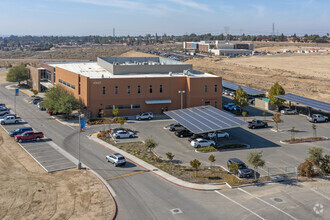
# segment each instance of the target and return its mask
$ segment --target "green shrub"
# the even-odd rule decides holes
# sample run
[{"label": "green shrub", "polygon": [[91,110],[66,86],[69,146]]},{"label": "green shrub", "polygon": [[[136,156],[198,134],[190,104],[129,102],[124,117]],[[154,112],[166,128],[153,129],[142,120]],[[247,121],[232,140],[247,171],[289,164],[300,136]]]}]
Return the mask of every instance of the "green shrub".
[{"label": "green shrub", "polygon": [[314,173],[313,167],[313,163],[310,160],[306,159],[305,162],[301,163],[298,167],[298,172],[300,176],[311,177]]},{"label": "green shrub", "polygon": [[197,151],[204,152],[214,151],[217,150],[216,148],[212,146],[207,146],[209,147],[205,147],[197,148]]}]

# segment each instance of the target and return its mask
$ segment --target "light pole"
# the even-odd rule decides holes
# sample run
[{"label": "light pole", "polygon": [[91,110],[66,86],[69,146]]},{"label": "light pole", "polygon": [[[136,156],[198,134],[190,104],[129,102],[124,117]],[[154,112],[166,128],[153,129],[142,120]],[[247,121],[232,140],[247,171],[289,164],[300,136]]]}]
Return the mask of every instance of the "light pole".
[{"label": "light pole", "polygon": [[181,109],[183,109],[183,95],[185,92],[183,89],[182,91],[178,91],[179,94],[181,94]]},{"label": "light pole", "polygon": [[84,117],[84,114],[79,114],[79,128],[78,133],[79,131],[78,136],[78,166],[77,164],[78,169],[81,169],[80,153],[80,141],[81,125],[81,118]]}]

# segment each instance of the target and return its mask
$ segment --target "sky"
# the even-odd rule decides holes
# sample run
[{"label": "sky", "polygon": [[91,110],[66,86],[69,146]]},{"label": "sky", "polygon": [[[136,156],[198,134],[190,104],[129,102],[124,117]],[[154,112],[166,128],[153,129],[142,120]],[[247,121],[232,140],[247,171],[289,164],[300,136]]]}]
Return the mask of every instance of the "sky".
[{"label": "sky", "polygon": [[275,34],[293,35],[315,34],[324,35],[330,32],[330,0],[324,0],[0,0],[0,35],[51,35],[66,36],[99,35],[104,36],[113,35],[113,27],[117,36],[133,36],[151,34],[166,35],[201,34],[209,33],[214,34],[225,33],[225,27],[229,27],[229,33],[235,35],[243,33],[247,35],[266,34],[272,34],[273,22]]}]

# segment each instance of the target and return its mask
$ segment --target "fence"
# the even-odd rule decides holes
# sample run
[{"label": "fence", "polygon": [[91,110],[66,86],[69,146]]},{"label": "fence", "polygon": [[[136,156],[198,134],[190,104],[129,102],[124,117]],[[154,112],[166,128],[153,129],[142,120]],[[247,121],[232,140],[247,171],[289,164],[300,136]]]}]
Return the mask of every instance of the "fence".
[{"label": "fence", "polygon": [[268,175],[270,178],[272,180],[276,182],[287,181],[297,181],[298,179],[298,174],[297,167],[283,167],[281,168],[268,168]]}]

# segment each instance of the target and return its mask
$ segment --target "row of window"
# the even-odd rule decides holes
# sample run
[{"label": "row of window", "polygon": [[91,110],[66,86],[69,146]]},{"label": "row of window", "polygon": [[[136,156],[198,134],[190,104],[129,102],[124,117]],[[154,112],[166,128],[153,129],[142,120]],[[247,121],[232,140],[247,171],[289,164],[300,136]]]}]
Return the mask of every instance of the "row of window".
[{"label": "row of window", "polygon": [[[139,84],[137,87],[137,93],[140,94],[141,92],[141,87]],[[119,87],[117,86],[115,86],[115,90],[114,93],[117,94],[119,93]],[[131,86],[127,86],[127,94],[130,94],[131,92]],[[149,87],[149,93],[153,93],[153,87],[151,84]],[[159,88],[159,93],[162,93],[163,91],[163,85],[160,85]],[[102,87],[102,94],[105,95],[106,93],[106,87]],[[217,85],[214,85],[214,92],[218,93],[218,89]],[[209,92],[208,91],[208,86],[206,85],[205,84],[204,89],[205,93]]]},{"label": "row of window", "polygon": [[75,89],[75,86],[60,79],[59,78],[59,82],[64,85],[73,89]]},{"label": "row of window", "polygon": [[118,108],[119,110],[122,109],[138,109],[140,108],[140,104],[132,104],[130,105],[109,105],[105,106],[105,110],[112,110]]}]

